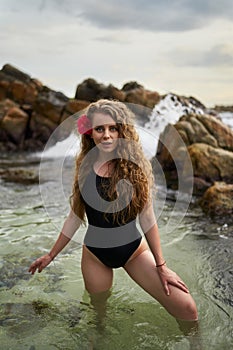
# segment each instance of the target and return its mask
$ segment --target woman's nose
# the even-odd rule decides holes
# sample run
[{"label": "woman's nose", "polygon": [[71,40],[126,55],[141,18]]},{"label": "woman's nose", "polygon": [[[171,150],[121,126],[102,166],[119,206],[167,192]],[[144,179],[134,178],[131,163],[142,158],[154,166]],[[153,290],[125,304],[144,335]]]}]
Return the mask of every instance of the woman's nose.
[{"label": "woman's nose", "polygon": [[108,139],[110,136],[108,128],[106,128],[104,134],[104,139]]}]

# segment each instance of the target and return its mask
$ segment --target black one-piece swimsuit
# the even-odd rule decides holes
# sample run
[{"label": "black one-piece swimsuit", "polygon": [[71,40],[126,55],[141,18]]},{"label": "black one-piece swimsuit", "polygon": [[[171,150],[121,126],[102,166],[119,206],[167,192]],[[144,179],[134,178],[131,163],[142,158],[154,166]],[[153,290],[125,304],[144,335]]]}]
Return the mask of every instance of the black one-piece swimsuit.
[{"label": "black one-piece swimsuit", "polygon": [[124,224],[113,222],[113,214],[109,210],[109,203],[111,203],[106,193],[106,190],[112,178],[105,177],[101,177],[92,170],[86,179],[83,187],[81,193],[85,204],[85,208],[88,221],[88,228],[84,239],[84,243],[89,250],[105,265],[112,268],[116,268],[124,266],[128,260],[140,245],[142,237],[136,226],[136,218],[133,218]]}]

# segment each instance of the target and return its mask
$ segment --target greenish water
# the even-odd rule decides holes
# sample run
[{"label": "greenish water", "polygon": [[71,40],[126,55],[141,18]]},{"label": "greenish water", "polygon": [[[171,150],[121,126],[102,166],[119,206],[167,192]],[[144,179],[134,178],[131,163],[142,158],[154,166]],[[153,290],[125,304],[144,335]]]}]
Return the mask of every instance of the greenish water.
[{"label": "greenish water", "polygon": [[[12,349],[44,350],[63,349],[89,349],[104,350],[133,349],[184,350],[189,349],[189,341],[180,331],[175,320],[156,302],[135,284],[122,269],[115,270],[113,289],[107,305],[105,328],[99,329],[95,313],[85,292],[80,268],[81,252],[81,238],[77,237],[59,256],[51,265],[40,274],[32,276],[27,273],[28,267],[33,260],[48,251],[55,240],[66,216],[68,206],[66,201],[70,188],[73,167],[68,163],[62,173],[64,190],[61,194],[57,164],[51,160],[44,166],[45,175],[40,188],[37,184],[31,185],[0,181],[1,204],[0,213],[0,344],[1,350]],[[200,335],[204,350],[232,349],[233,345],[232,332],[232,308],[233,304],[232,279],[232,249],[233,237],[232,226],[225,224],[224,219],[220,222],[213,222],[204,217],[200,210],[196,208],[189,210],[177,227],[169,234],[166,229],[166,224],[173,207],[173,200],[165,202],[159,221],[160,232],[163,249],[168,265],[178,273],[186,281],[199,309],[200,323]],[[14,159],[8,163],[4,160],[3,165],[8,167],[17,166],[38,171],[39,164],[23,163]],[[183,216],[183,212],[176,212],[175,217]],[[43,204],[46,196],[46,205]]]}]

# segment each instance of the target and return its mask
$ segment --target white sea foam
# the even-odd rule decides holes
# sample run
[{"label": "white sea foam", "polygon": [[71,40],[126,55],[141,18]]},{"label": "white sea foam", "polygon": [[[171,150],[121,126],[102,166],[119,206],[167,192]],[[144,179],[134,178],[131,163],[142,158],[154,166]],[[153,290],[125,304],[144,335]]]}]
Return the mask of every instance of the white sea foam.
[{"label": "white sea foam", "polygon": [[198,114],[204,114],[204,110],[195,106],[195,105],[190,102],[186,104],[182,104],[179,100],[177,96],[171,93],[169,93],[155,106],[149,118],[149,121],[145,124],[145,128],[146,128],[152,131],[160,134],[164,129],[168,123],[174,124],[178,121],[180,117],[184,115],[193,113]]},{"label": "white sea foam", "polygon": [[80,148],[79,143],[79,139],[77,135],[75,133],[71,132],[71,134],[65,139],[54,144],[53,146],[49,147],[49,144],[47,144],[43,152],[42,153],[38,153],[38,156],[40,156],[44,159],[64,158],[69,157],[75,157],[75,156],[77,152]]},{"label": "white sea foam", "polygon": [[222,112],[220,113],[219,114],[219,115],[224,124],[228,125],[229,127],[233,129],[233,113],[231,112]]}]

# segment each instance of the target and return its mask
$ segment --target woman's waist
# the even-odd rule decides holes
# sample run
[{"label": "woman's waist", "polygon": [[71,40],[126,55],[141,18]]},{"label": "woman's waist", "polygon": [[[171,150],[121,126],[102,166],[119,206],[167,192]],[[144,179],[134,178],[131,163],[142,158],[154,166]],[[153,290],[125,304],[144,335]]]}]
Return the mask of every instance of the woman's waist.
[{"label": "woman's waist", "polygon": [[115,227],[100,227],[93,225],[89,224],[84,240],[84,243],[89,246],[106,248],[119,246],[127,244],[141,237],[140,233],[136,226],[136,221],[134,220],[126,224]]}]

